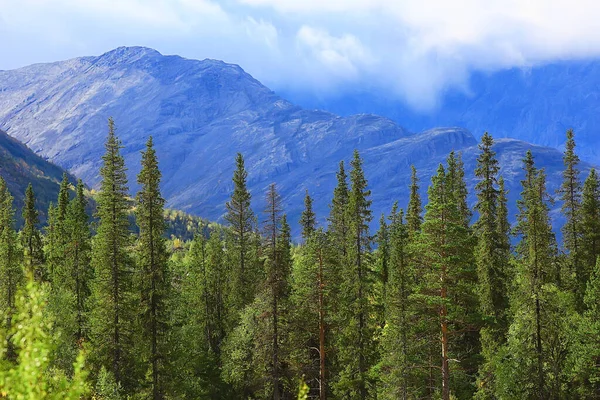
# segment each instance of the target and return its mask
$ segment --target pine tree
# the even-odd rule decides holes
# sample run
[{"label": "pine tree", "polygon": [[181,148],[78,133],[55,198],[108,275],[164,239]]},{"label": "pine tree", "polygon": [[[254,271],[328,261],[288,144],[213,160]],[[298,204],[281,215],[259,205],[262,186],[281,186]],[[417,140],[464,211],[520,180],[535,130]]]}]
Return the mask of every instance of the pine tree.
[{"label": "pine tree", "polygon": [[100,174],[102,178],[97,207],[98,229],[92,245],[92,264],[95,274],[91,285],[90,310],[90,340],[93,350],[92,357],[98,369],[103,366],[113,374],[117,383],[127,391],[133,387],[135,377],[133,373],[134,361],[131,352],[133,341],[132,333],[133,329],[132,324],[134,320],[132,277],[133,272],[130,251],[131,247],[128,216],[129,204],[127,197],[127,182],[124,160],[120,153],[121,143],[115,134],[114,122],[109,118],[109,130]]},{"label": "pine tree", "polygon": [[136,179],[141,188],[137,195],[136,221],[140,231],[138,245],[137,258],[140,270],[141,312],[143,337],[147,339],[152,392],[152,399],[157,400],[164,398],[165,372],[167,361],[167,342],[168,330],[167,301],[170,284],[168,277],[167,264],[168,257],[165,244],[164,200],[161,195],[160,188],[161,174],[158,167],[158,162],[151,135],[146,144],[146,150],[142,152],[141,170]]},{"label": "pine tree", "polygon": [[267,297],[270,303],[270,323],[272,340],[271,347],[270,379],[272,386],[272,396],[274,400],[279,400],[285,396],[281,342],[283,336],[282,327],[283,323],[282,316],[288,291],[287,281],[290,265],[290,237],[289,226],[282,212],[281,199],[276,189],[275,184],[271,184],[267,192],[266,201],[267,205],[264,211],[265,217],[264,229],[265,239],[265,251],[267,258]]},{"label": "pine tree", "polygon": [[[428,193],[429,202],[426,207],[426,211],[418,246],[422,265],[425,270],[422,282],[417,287],[420,301],[427,306],[424,310],[437,314],[439,321],[439,333],[442,350],[441,355],[441,383],[440,394],[442,399],[448,400],[453,390],[460,397],[465,397],[464,392],[470,390],[469,376],[471,372],[473,352],[471,335],[474,321],[471,308],[475,302],[474,293],[475,272],[473,268],[473,238],[469,230],[465,225],[465,214],[460,205],[462,197],[456,195],[456,188],[461,186],[456,177],[447,175],[445,169],[440,165],[437,174],[433,178]],[[460,361],[450,365],[451,358]],[[449,388],[452,381],[454,389]]]},{"label": "pine tree", "polygon": [[70,372],[73,364],[76,360],[82,343],[87,337],[87,309],[86,302],[89,296],[89,285],[92,274],[90,263],[90,233],[88,223],[88,217],[85,209],[87,202],[83,190],[83,184],[80,180],[77,187],[77,194],[76,198],[68,202],[64,219],[59,224],[58,219],[58,206],[53,211],[53,230],[49,233],[54,236],[50,244],[55,246],[53,254],[55,263],[52,272],[52,283],[49,293],[49,311],[52,315],[55,322],[53,326],[53,334],[56,338],[57,353],[53,361],[53,367]]},{"label": "pine tree", "polygon": [[465,178],[464,165],[461,153],[457,155],[453,152],[451,152],[448,157],[447,162],[447,179],[450,192],[455,196],[458,209],[464,220],[463,224],[467,228],[469,227],[472,214],[467,201],[468,193]]},{"label": "pine tree", "polygon": [[497,188],[499,167],[498,162],[492,149],[493,139],[486,131],[479,145],[480,154],[477,160],[476,177],[481,180],[475,185],[478,200],[475,208],[480,216],[475,225],[475,232],[478,240],[475,252],[478,277],[478,288],[479,308],[484,321],[481,333],[482,354],[484,358],[484,362],[480,371],[478,390],[478,398],[493,398],[494,388],[493,370],[491,363],[500,345],[504,344],[504,339],[508,326],[507,322],[508,292],[506,271],[508,262],[505,245],[508,240],[508,231],[501,232],[500,223],[500,218],[506,218],[504,209],[505,205],[500,204],[503,189]]},{"label": "pine tree", "polygon": [[582,281],[587,283],[597,259],[600,255],[600,182],[596,170],[592,169],[586,179],[584,184],[581,205],[581,228],[582,234],[580,239],[582,274],[578,279],[578,291],[582,291]]},{"label": "pine tree", "polygon": [[309,195],[308,190],[306,190],[305,198],[304,201],[305,209],[304,209],[300,219],[300,224],[302,228],[302,236],[305,242],[316,229],[316,217],[312,207],[313,200]]},{"label": "pine tree", "polygon": [[44,261],[43,252],[43,248],[40,231],[38,229],[39,219],[39,215],[35,205],[35,196],[31,182],[26,189],[25,197],[25,201],[22,213],[23,221],[23,228],[21,232],[21,241],[24,252],[24,266],[28,273],[35,277],[38,281],[42,280],[44,273],[42,269]]},{"label": "pine tree", "polygon": [[[17,291],[22,281],[23,277],[22,269],[19,263],[20,259],[17,247],[17,237],[14,227],[14,219],[13,198],[9,191],[4,179],[0,176],[0,314],[2,318],[1,328],[10,333],[13,328],[13,318],[16,308],[15,300]],[[14,360],[16,356],[14,347],[12,342],[9,337],[6,352],[6,357],[10,360]]]},{"label": "pine tree", "polygon": [[517,251],[517,271],[515,292],[511,299],[511,310],[513,318],[506,346],[498,355],[498,366],[496,370],[496,397],[501,398],[562,398],[565,394],[565,360],[568,353],[568,341],[569,323],[566,317],[573,313],[571,296],[559,289],[559,269],[557,265],[555,240],[550,223],[547,191],[544,171],[535,168],[532,153],[528,152],[524,160],[525,178],[522,182],[523,189],[519,207],[517,230],[521,238]]},{"label": "pine tree", "polygon": [[[376,240],[377,248],[375,252],[375,271],[377,275],[375,291],[376,298],[375,303],[378,309],[379,316],[377,318],[382,328],[385,324],[386,317],[385,312],[385,305],[387,301],[387,296],[389,280],[389,260],[390,256],[389,239],[389,227],[386,222],[385,215],[382,214],[379,221],[379,229],[376,235]],[[397,212],[394,208],[391,213]],[[397,203],[393,206],[397,209]]]},{"label": "pine tree", "polygon": [[235,276],[236,286],[234,291],[238,294],[239,302],[236,309],[240,310],[252,301],[254,294],[253,283],[257,277],[252,265],[251,250],[251,243],[254,230],[255,220],[254,214],[251,208],[251,195],[248,190],[247,185],[247,178],[248,174],[245,168],[244,161],[242,154],[238,153],[236,157],[236,168],[233,178],[234,189],[230,201],[226,203],[227,214],[225,217],[231,228],[235,248],[237,254]]},{"label": "pine tree", "polygon": [[50,205],[48,213],[48,224],[45,253],[48,266],[48,270],[49,280],[51,281],[64,279],[66,266],[65,264],[66,260],[65,251],[67,237],[65,225],[70,196],[69,189],[69,182],[67,174],[63,173],[63,178],[61,182],[56,206]]},{"label": "pine tree", "polygon": [[568,270],[569,274],[574,274],[576,279],[575,288],[575,293],[579,310],[583,310],[583,298],[585,294],[585,286],[587,282],[587,277],[583,266],[581,262],[581,210],[582,187],[581,182],[579,177],[580,173],[578,169],[579,158],[575,152],[575,143],[573,130],[569,129],[566,134],[567,138],[563,160],[565,168],[563,172],[563,181],[559,190],[560,198],[562,202],[562,212],[566,219],[565,225],[562,228],[564,249],[568,252],[567,256]]},{"label": "pine tree", "polygon": [[208,241],[203,231],[196,233],[184,260],[180,263],[171,263],[175,266],[172,273],[174,282],[178,290],[172,291],[173,297],[170,349],[173,359],[172,365],[174,378],[170,393],[181,398],[230,398],[231,393],[219,378],[221,366],[219,355],[221,328],[227,322],[220,316],[224,311],[219,308],[216,301],[220,296],[218,283],[225,263],[223,259],[222,232],[218,230],[211,230]]},{"label": "pine tree", "polygon": [[386,301],[386,324],[382,334],[380,370],[380,380],[378,398],[387,399],[400,399],[404,400],[421,397],[423,384],[426,379],[422,368],[415,368],[419,363],[419,339],[415,325],[417,321],[414,302],[411,296],[415,285],[415,275],[410,260],[407,224],[403,220],[403,210],[397,211],[396,204],[390,216],[389,233],[389,288]]},{"label": "pine tree", "polygon": [[415,167],[411,164],[411,182],[409,190],[410,194],[406,218],[408,231],[411,236],[415,235],[420,231],[422,220],[422,207],[420,193],[420,189],[418,181],[417,172]]},{"label": "pine tree", "polygon": [[80,340],[87,338],[86,330],[87,326],[87,300],[90,294],[90,281],[93,275],[90,264],[91,250],[91,235],[89,225],[89,219],[86,209],[88,203],[84,193],[84,185],[80,178],[77,183],[76,192],[76,196],[69,204],[66,219],[66,234],[68,241],[65,254],[70,278],[69,280],[72,284],[70,288],[74,293],[76,318],[77,324],[77,339]]},{"label": "pine tree", "polygon": [[343,161],[341,161],[339,165],[339,169],[337,173],[337,184],[334,190],[333,197],[330,207],[329,225],[328,230],[332,235],[334,244],[338,246],[340,256],[345,258],[347,254],[347,249],[346,245],[349,228],[347,218],[347,210],[349,199],[349,192],[347,178]]},{"label": "pine tree", "polygon": [[350,174],[351,188],[349,192],[346,219],[348,226],[346,242],[347,256],[342,271],[342,280],[341,319],[348,322],[339,334],[338,351],[339,365],[341,369],[334,391],[336,396],[361,399],[365,399],[374,394],[372,390],[372,383],[368,375],[369,370],[374,365],[375,346],[372,341],[374,324],[372,318],[371,304],[369,299],[372,294],[370,255],[371,239],[369,232],[369,224],[372,220],[370,192],[367,188],[367,182],[362,168],[363,162],[356,150],[351,163],[352,169]]}]

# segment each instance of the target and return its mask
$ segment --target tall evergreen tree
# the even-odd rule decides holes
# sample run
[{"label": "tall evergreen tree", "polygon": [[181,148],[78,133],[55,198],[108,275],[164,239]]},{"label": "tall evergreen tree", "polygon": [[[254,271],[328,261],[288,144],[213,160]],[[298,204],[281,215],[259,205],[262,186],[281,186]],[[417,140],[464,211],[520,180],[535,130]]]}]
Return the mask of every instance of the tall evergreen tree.
[{"label": "tall evergreen tree", "polygon": [[335,394],[339,397],[366,399],[374,395],[373,385],[368,373],[375,360],[375,346],[372,341],[374,324],[372,317],[372,306],[369,300],[372,294],[371,262],[370,258],[371,240],[369,233],[369,224],[372,219],[370,193],[363,170],[363,162],[357,150],[355,150],[351,164],[352,168],[350,175],[351,188],[349,192],[346,216],[348,222],[347,245],[347,255],[345,264],[342,271],[343,280],[342,285],[343,299],[340,307],[344,320],[349,322],[340,333],[338,348],[339,363],[342,369],[335,387]]},{"label": "tall evergreen tree", "polygon": [[290,342],[293,362],[297,376],[304,376],[305,381],[314,397],[324,400],[330,392],[329,378],[332,361],[331,353],[333,336],[335,335],[332,314],[337,296],[334,283],[338,280],[336,268],[338,264],[331,240],[328,234],[320,228],[313,233],[304,246],[300,247],[295,254],[291,282],[291,297],[290,302],[292,311],[290,332],[292,336]]},{"label": "tall evergreen tree", "polygon": [[600,255],[600,182],[596,170],[592,169],[584,182],[581,206],[581,228],[582,234],[580,239],[581,257],[581,275],[578,279],[578,289],[580,293],[582,289],[581,282],[587,282],[590,276],[597,259]]},{"label": "tall evergreen tree", "polygon": [[[375,301],[381,313],[379,320],[382,327],[385,323],[385,305],[387,301],[387,294],[389,282],[390,241],[389,234],[390,227],[388,225],[384,214],[382,214],[379,221],[379,229],[376,235],[376,239],[377,249],[375,255],[376,260],[375,271],[377,275],[377,290],[379,299]],[[397,204],[395,204],[392,213],[397,213]]]},{"label": "tall evergreen tree", "polygon": [[458,209],[463,218],[463,223],[465,227],[469,227],[472,214],[467,202],[468,192],[465,180],[464,162],[463,162],[461,153],[456,154],[452,151],[449,155],[447,161],[447,178],[449,190],[453,195],[455,197]]},{"label": "tall evergreen tree", "polygon": [[251,195],[247,187],[247,178],[248,174],[245,168],[244,161],[242,154],[238,153],[236,157],[236,169],[233,176],[234,189],[230,201],[226,203],[227,213],[225,217],[231,228],[235,248],[237,253],[235,277],[236,284],[235,291],[238,295],[239,301],[238,310],[251,302],[254,295],[253,285],[256,275],[253,269],[251,254],[251,243],[254,230],[255,219],[254,214],[251,208]]},{"label": "tall evergreen tree", "polygon": [[[17,246],[17,235],[14,229],[14,219],[13,198],[9,191],[4,179],[0,176],[0,315],[2,315],[1,328],[7,332],[11,332],[13,327],[13,319],[16,310],[15,301],[17,291],[21,284],[23,277]],[[5,355],[10,360],[14,360],[16,356],[15,349],[12,342],[9,337]]]},{"label": "tall evergreen tree", "polygon": [[98,369],[103,366],[114,375],[115,380],[128,392],[135,384],[134,359],[131,353],[133,343],[134,297],[132,282],[133,267],[130,255],[131,245],[128,216],[129,204],[127,197],[127,182],[124,160],[120,152],[122,146],[115,134],[114,120],[109,119],[109,130],[100,174],[102,178],[100,190],[97,201],[97,217],[99,221],[92,248],[92,264],[95,274],[91,285],[90,310],[90,340],[93,351],[91,355]]},{"label": "tall evergreen tree", "polygon": [[69,282],[72,283],[70,290],[74,292],[77,321],[77,339],[80,340],[87,338],[86,330],[87,322],[86,318],[87,314],[87,308],[86,304],[90,293],[90,281],[93,275],[90,264],[91,250],[91,235],[89,225],[89,218],[86,210],[88,202],[85,196],[83,182],[79,178],[76,188],[76,196],[69,204],[66,219],[66,234],[68,241],[65,254],[68,267]]},{"label": "tall evergreen tree", "polygon": [[[473,243],[473,238],[469,230],[465,225],[465,215],[460,206],[462,198],[456,195],[456,177],[447,175],[445,169],[440,165],[437,175],[433,177],[428,194],[429,202],[426,207],[426,211],[419,243],[421,262],[425,269],[423,280],[418,286],[419,298],[439,319],[439,334],[441,345],[441,374],[439,394],[442,399],[448,400],[454,391],[458,397],[463,397],[471,384],[469,374],[472,367],[473,347],[469,348],[464,344],[472,342],[469,334],[473,329],[473,319],[470,308],[475,300],[474,296]],[[451,358],[460,361],[450,365]],[[451,381],[455,387],[451,391]]]},{"label": "tall evergreen tree", "polygon": [[302,228],[302,236],[305,242],[316,229],[316,217],[312,205],[313,202],[307,190],[306,191],[304,202],[305,207],[302,213],[300,220],[300,224]]},{"label": "tall evergreen tree", "polygon": [[416,318],[414,301],[411,296],[415,285],[415,276],[409,253],[408,229],[406,224],[403,220],[403,210],[398,211],[395,205],[390,217],[389,232],[389,288],[386,301],[386,324],[382,334],[380,370],[380,383],[378,393],[378,398],[387,399],[400,399],[404,400],[421,397],[426,377],[422,368],[416,368],[419,363],[419,347],[420,339],[415,328]]},{"label": "tall evergreen tree", "polygon": [[420,231],[422,220],[422,204],[419,190],[420,190],[416,168],[411,164],[411,183],[409,189],[409,200],[406,217],[408,231],[411,236],[413,236]]},{"label": "tall evergreen tree", "polygon": [[483,319],[483,326],[481,332],[482,353],[484,360],[479,378],[478,393],[478,398],[493,398],[494,388],[493,370],[491,363],[500,345],[504,343],[504,337],[508,328],[507,321],[508,293],[506,272],[508,261],[505,246],[508,236],[508,231],[501,232],[500,219],[506,217],[499,212],[505,212],[500,204],[500,198],[503,194],[498,187],[498,178],[499,166],[493,150],[493,138],[486,132],[482,138],[479,147],[480,153],[478,158],[475,174],[479,181],[476,185],[477,196],[478,200],[475,208],[480,216],[475,224],[475,232],[478,240],[475,252],[475,258],[477,267],[479,308]]},{"label": "tall evergreen tree", "polygon": [[60,187],[56,206],[50,205],[48,213],[48,224],[45,253],[48,266],[48,274],[50,281],[63,279],[65,272],[66,264],[65,266],[66,258],[65,254],[67,235],[65,226],[70,195],[69,190],[69,182],[67,174],[64,172]]},{"label": "tall evergreen tree", "polygon": [[288,278],[291,266],[290,241],[290,229],[282,209],[281,199],[276,189],[275,184],[271,184],[267,192],[266,201],[267,205],[264,211],[265,217],[264,227],[267,279],[267,295],[270,305],[270,331],[272,339],[271,348],[271,360],[269,373],[272,387],[272,399],[278,400],[287,396],[284,384],[284,365],[282,343],[285,336],[284,318],[287,296],[289,295]]},{"label": "tall evergreen tree", "polygon": [[573,312],[569,295],[558,289],[559,273],[556,257],[556,245],[550,223],[547,191],[544,171],[535,167],[532,153],[528,152],[524,160],[525,178],[522,182],[523,187],[516,227],[521,240],[517,248],[517,271],[515,292],[511,299],[511,309],[513,318],[506,346],[498,357],[499,366],[496,371],[497,378],[496,387],[498,398],[560,398],[564,397],[565,361],[568,352],[566,336],[569,330],[564,317]]},{"label": "tall evergreen tree", "polygon": [[40,231],[38,229],[39,219],[39,215],[35,205],[35,196],[31,182],[26,189],[24,206],[22,211],[23,225],[21,233],[21,241],[24,252],[24,266],[27,272],[38,280],[42,280],[44,273],[42,269],[44,260],[43,253],[43,248]]},{"label": "tall evergreen tree", "polygon": [[167,265],[168,257],[165,244],[164,200],[161,195],[160,188],[161,174],[158,167],[158,162],[151,135],[146,142],[146,149],[142,153],[141,170],[136,179],[141,188],[137,195],[136,220],[140,232],[139,237],[137,257],[140,269],[141,311],[142,327],[149,351],[149,362],[152,392],[152,399],[157,400],[164,398],[165,376],[168,349],[167,344],[168,330],[167,301],[170,284],[168,276]]},{"label": "tall evergreen tree", "polygon": [[335,244],[337,244],[339,251],[341,257],[346,257],[347,253],[347,237],[349,229],[347,217],[347,210],[349,199],[349,192],[348,183],[343,161],[341,161],[339,165],[339,169],[336,175],[337,179],[337,184],[334,190],[332,201],[330,205],[329,227],[328,229],[332,236]]},{"label": "tall evergreen tree", "polygon": [[581,217],[582,185],[580,179],[580,173],[578,169],[579,158],[575,152],[575,143],[573,130],[569,129],[566,134],[567,138],[563,160],[565,168],[563,172],[563,181],[559,190],[560,198],[562,202],[562,212],[566,219],[565,225],[562,228],[564,249],[567,251],[568,274],[575,274],[575,292],[579,310],[583,310],[583,300],[585,293],[585,286],[587,282],[587,277],[581,261]]}]

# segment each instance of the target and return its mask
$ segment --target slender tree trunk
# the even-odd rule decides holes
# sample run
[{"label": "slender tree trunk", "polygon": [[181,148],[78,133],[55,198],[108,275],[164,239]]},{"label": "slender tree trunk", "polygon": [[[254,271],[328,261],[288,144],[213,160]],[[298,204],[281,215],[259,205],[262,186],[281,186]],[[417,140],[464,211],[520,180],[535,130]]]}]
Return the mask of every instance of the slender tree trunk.
[{"label": "slender tree trunk", "polygon": [[325,321],[324,298],[323,261],[322,248],[319,251],[319,274],[318,278],[319,294],[319,352],[320,361],[319,382],[319,400],[326,400],[326,360],[325,337]]},{"label": "slender tree trunk", "polygon": [[[447,308],[445,305],[440,308],[441,332],[442,358],[442,400],[450,400],[449,375],[448,352],[448,337],[447,314]],[[445,289],[444,285],[441,290],[441,295],[442,299],[446,299],[447,295],[446,287]]]}]

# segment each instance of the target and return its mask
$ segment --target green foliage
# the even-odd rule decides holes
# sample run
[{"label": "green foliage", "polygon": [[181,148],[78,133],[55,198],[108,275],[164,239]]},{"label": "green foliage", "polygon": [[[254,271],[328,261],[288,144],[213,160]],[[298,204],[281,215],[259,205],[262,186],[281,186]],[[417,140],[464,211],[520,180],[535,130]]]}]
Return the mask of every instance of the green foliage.
[{"label": "green foliage", "polygon": [[120,154],[121,144],[115,135],[113,120],[109,119],[109,132],[105,147],[106,152],[103,158],[101,190],[98,196],[97,216],[99,220],[97,233],[92,242],[92,264],[95,274],[91,284],[90,308],[89,319],[90,355],[96,369],[103,366],[113,374],[116,381],[123,386],[124,390],[130,390],[135,384],[136,377],[135,358],[132,353],[135,309],[135,298],[132,285],[133,262],[130,255],[131,249],[131,240],[129,230],[127,188],[124,160]]},{"label": "green foliage", "polygon": [[242,311],[243,307],[252,302],[252,299],[255,293],[255,285],[256,281],[259,276],[257,269],[257,260],[252,256],[253,238],[253,234],[256,223],[255,216],[251,208],[251,195],[248,190],[247,185],[247,175],[242,154],[238,153],[236,157],[236,169],[233,176],[234,189],[230,201],[226,203],[227,213],[225,217],[230,226],[231,234],[231,246],[236,249],[235,254],[232,258],[235,266],[233,279],[235,283],[235,292],[237,295],[236,312]]},{"label": "green foliage", "polygon": [[48,319],[46,312],[48,298],[47,292],[30,278],[25,291],[21,291],[17,297],[14,325],[11,329],[2,331],[2,344],[9,343],[13,345],[2,349],[4,354],[11,347],[16,351],[16,362],[4,361],[0,364],[0,391],[3,397],[11,399],[27,399],[31,400],[54,399],[78,400],[89,394],[89,386],[86,381],[88,373],[85,369],[83,352],[80,351],[73,366],[73,371],[70,378],[64,371],[51,368],[51,360],[56,349],[52,337],[52,321]]},{"label": "green foliage", "polygon": [[146,150],[142,152],[141,169],[137,179],[142,189],[137,193],[136,222],[139,228],[139,237],[137,245],[137,263],[139,274],[138,288],[140,295],[139,313],[141,314],[142,336],[145,345],[143,356],[149,367],[148,373],[151,377],[148,384],[151,388],[152,398],[156,400],[164,398],[165,372],[168,367],[168,346],[166,341],[168,334],[168,318],[167,301],[170,287],[167,266],[167,256],[165,240],[164,203],[159,187],[161,179],[156,153],[150,136],[146,145]]},{"label": "green foliage", "polygon": [[35,196],[33,187],[30,183],[25,194],[25,202],[22,213],[23,223],[23,227],[21,233],[21,242],[24,253],[24,266],[27,271],[36,277],[36,279],[41,280],[44,274],[42,267],[44,259],[42,242],[41,238],[41,234],[37,227],[39,223],[39,214],[35,206]]},{"label": "green foliage", "polygon": [[304,202],[305,207],[302,213],[300,220],[300,224],[302,228],[302,236],[304,240],[308,240],[310,236],[314,233],[316,226],[316,217],[312,205],[312,199],[309,195],[308,190],[306,191]]},{"label": "green foliage", "polygon": [[[519,244],[511,251],[507,196],[490,134],[483,135],[476,172],[477,220],[472,226],[462,156],[452,153],[432,178],[424,216],[416,170],[412,167],[406,216],[395,203],[388,218],[382,214],[377,235],[371,236],[371,196],[360,155],[354,152],[349,177],[340,162],[327,228],[317,228],[312,198],[306,193],[301,225],[304,240],[293,246],[290,227],[275,184],[269,185],[261,233],[251,206],[243,157],[238,155],[224,226],[164,208],[157,157],[150,138],[142,154],[138,196],[130,200],[121,148],[110,119],[100,190],[91,202],[81,181],[71,199],[71,179],[64,177],[55,206],[50,206],[46,228],[40,232],[33,185],[27,191],[20,237],[15,233],[13,200],[5,181],[0,181],[0,334],[3,339],[0,366],[0,395],[13,399],[68,398],[119,399],[289,399],[293,398],[394,399],[550,399],[597,398],[600,388],[600,181],[593,170],[580,188],[572,132],[568,132],[564,180],[560,193],[566,220],[562,255],[550,225],[550,198],[547,193],[544,170],[537,170],[531,152],[524,159],[525,172],[515,233]],[[90,358],[90,380],[83,364],[83,347]],[[97,204],[96,220],[91,223],[86,211]],[[30,278],[25,292],[23,285],[24,270]]]}]

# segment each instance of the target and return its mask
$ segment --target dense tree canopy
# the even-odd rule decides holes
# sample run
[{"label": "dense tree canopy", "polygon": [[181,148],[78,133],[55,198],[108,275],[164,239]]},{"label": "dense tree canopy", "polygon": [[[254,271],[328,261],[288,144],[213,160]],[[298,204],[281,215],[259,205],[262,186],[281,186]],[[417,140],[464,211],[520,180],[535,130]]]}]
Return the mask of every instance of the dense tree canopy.
[{"label": "dense tree canopy", "polygon": [[[517,399],[596,399],[600,392],[600,181],[595,169],[581,182],[574,133],[568,130],[563,184],[557,195],[565,218],[560,241],[552,229],[550,207],[554,200],[547,191],[545,170],[537,168],[532,152],[525,154],[516,226],[509,225],[507,191],[491,134],[482,135],[474,177],[466,176],[461,154],[451,153],[431,179],[425,200],[414,166],[405,172],[411,176],[408,204],[395,204],[374,230],[370,190],[360,154],[354,151],[348,164],[340,162],[326,226],[318,226],[313,206],[324,199],[309,196],[310,188],[304,189],[304,210],[299,221],[286,220],[286,199],[280,197],[275,183],[251,195],[243,156],[238,153],[223,225],[179,219],[186,229],[167,230],[165,221],[179,218],[177,212],[164,210],[159,162],[151,137],[142,152],[137,195],[130,197],[120,142],[110,119],[99,191],[93,200],[81,180],[75,187],[65,178],[45,226],[40,226],[33,188],[26,189],[21,232],[14,230],[13,196],[0,177],[0,350],[0,394],[9,399],[295,399]],[[266,196],[264,213],[253,213],[252,195]],[[466,181],[475,178],[475,204],[469,204]]]}]

